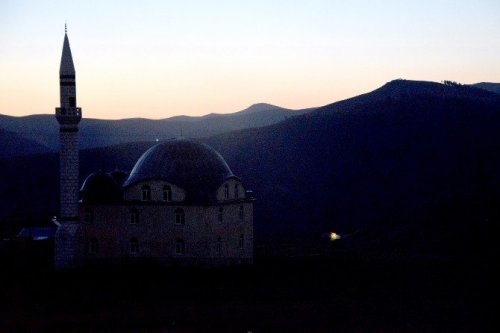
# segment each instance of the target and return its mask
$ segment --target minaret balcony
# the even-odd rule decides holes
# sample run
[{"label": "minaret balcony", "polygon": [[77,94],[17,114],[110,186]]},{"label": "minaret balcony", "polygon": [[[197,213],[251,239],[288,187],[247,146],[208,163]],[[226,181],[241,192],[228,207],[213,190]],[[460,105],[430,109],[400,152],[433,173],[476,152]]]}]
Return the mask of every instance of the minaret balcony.
[{"label": "minaret balcony", "polygon": [[70,107],[68,108],[56,108],[56,118],[61,125],[64,124],[78,124],[82,117],[81,108],[79,107]]}]

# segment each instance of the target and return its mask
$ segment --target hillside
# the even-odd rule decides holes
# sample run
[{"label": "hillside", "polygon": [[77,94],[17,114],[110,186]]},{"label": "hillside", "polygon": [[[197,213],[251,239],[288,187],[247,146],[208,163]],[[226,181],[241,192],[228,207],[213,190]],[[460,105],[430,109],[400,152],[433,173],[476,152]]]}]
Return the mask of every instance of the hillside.
[{"label": "hillside", "polygon": [[34,154],[40,154],[50,152],[49,148],[38,143],[24,138],[17,134],[12,132],[0,129],[0,156],[4,158],[9,158],[15,156],[27,155]]},{"label": "hillside", "polygon": [[[318,240],[326,231],[335,230],[344,236],[343,245],[353,244],[367,253],[383,248],[395,255],[430,256],[477,256],[492,252],[491,232],[500,221],[500,154],[500,96],[484,90],[465,86],[452,86],[429,82],[395,80],[370,93],[322,107],[310,113],[269,126],[226,133],[201,140],[211,145],[223,155],[235,174],[240,176],[257,197],[255,208],[255,234],[257,243],[294,244]],[[30,210],[21,210],[23,203],[29,202],[54,214],[57,210],[57,161],[54,156],[46,156],[45,160],[24,158],[0,163],[2,216],[4,220],[31,214]],[[83,177],[93,170],[131,169],[136,159],[153,143],[145,142],[84,151],[81,156]],[[19,190],[35,182],[29,191]],[[11,207],[19,207],[15,215]]]},{"label": "hillside", "polygon": [[486,82],[482,82],[480,83],[472,84],[472,86],[489,91],[499,94],[500,94],[500,83],[492,83]]},{"label": "hillside", "polygon": [[392,81],[371,93],[322,107],[314,112],[267,128],[248,130],[223,135],[207,140],[227,159],[233,170],[249,183],[257,193],[256,228],[257,234],[267,233],[276,238],[292,237],[296,240],[312,234],[317,235],[329,230],[335,230],[368,247],[386,246],[395,251],[411,251],[414,255],[426,253],[457,253],[471,255],[485,250],[491,243],[488,234],[499,220],[500,178],[497,171],[500,167],[500,97],[476,88],[445,86],[437,83],[409,81]]},{"label": "hillside", "polygon": [[[283,108],[268,104],[260,103],[251,106],[244,110],[230,114],[212,114],[200,117],[194,117],[182,116],[156,120],[137,118],[117,120],[82,119],[80,126],[80,145],[81,149],[101,147],[130,142],[163,140],[182,135],[189,137],[205,137],[239,129],[267,126],[284,120],[289,117],[309,112],[314,109],[292,110]],[[58,125],[53,115],[36,115],[21,117],[15,117],[0,115],[0,128],[16,133],[22,137],[48,147],[53,151],[57,151],[59,143],[58,132]]]}]

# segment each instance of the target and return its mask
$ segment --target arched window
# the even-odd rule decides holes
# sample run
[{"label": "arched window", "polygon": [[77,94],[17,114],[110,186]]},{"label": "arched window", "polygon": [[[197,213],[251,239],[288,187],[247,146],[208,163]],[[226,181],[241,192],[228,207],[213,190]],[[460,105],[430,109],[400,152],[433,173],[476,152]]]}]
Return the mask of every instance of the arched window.
[{"label": "arched window", "polygon": [[185,223],[185,214],[183,209],[181,208],[177,208],[174,213],[175,213],[175,224],[182,225],[186,224]]},{"label": "arched window", "polygon": [[129,253],[131,254],[135,254],[139,253],[139,243],[137,239],[138,238],[131,238],[129,242]]},{"label": "arched window", "polygon": [[240,234],[239,241],[239,249],[244,249],[244,235],[242,234]]},{"label": "arched window", "polygon": [[138,224],[139,222],[139,213],[137,209],[136,208],[132,208],[130,211],[130,221],[129,219],[130,224]]},{"label": "arched window", "polygon": [[218,237],[216,244],[216,253],[217,255],[221,255],[222,251],[222,242],[221,237]]},{"label": "arched window", "polygon": [[151,189],[149,185],[143,185],[141,189],[142,191],[142,201],[151,201]]},{"label": "arched window", "polygon": [[85,223],[86,223],[90,224],[94,222],[94,214],[92,209],[88,207],[86,209],[85,207],[84,218]]},{"label": "arched window", "polygon": [[163,201],[169,202],[172,201],[172,191],[170,186],[169,185],[165,185],[164,187],[163,185]]},{"label": "arched window", "polygon": [[175,252],[177,255],[181,255],[185,254],[185,244],[183,239],[177,237],[175,247]]},{"label": "arched window", "polygon": [[242,205],[240,206],[239,207],[239,219],[242,220],[244,219],[244,206]]},{"label": "arched window", "polygon": [[95,238],[91,238],[88,245],[88,250],[89,254],[97,254],[99,251],[99,244],[97,239]]},{"label": "arched window", "polygon": [[219,207],[218,212],[218,222],[223,222],[223,207]]},{"label": "arched window", "polygon": [[224,187],[224,199],[227,199],[225,200],[229,199],[229,187],[227,183]]},{"label": "arched window", "polygon": [[235,199],[238,199],[239,197],[239,184],[235,184],[234,187],[234,195]]}]

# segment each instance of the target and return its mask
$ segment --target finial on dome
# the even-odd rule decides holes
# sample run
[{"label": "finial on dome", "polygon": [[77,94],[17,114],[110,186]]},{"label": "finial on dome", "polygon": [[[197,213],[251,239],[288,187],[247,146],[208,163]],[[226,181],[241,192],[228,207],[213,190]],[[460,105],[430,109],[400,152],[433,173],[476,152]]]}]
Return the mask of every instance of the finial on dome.
[{"label": "finial on dome", "polygon": [[67,34],[67,23],[65,20],[65,34]]}]

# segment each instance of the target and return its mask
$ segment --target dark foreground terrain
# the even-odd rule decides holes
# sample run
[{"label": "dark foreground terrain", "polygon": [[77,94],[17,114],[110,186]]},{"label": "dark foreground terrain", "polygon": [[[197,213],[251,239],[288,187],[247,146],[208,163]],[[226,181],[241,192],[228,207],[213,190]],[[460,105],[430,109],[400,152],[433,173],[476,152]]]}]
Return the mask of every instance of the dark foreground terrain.
[{"label": "dark foreground terrain", "polygon": [[455,260],[447,259],[419,260],[384,259],[362,256],[353,252],[335,251],[319,256],[284,258],[257,256],[253,266],[230,268],[160,268],[148,263],[132,263],[124,267],[92,267],[66,272],[52,272],[47,249],[42,247],[14,254],[3,251],[0,296],[0,332],[7,332],[483,332],[494,331],[494,302],[492,294],[491,268],[489,260]]}]

